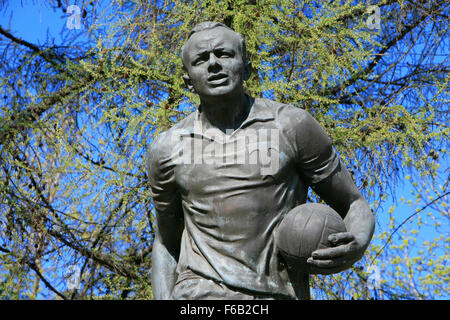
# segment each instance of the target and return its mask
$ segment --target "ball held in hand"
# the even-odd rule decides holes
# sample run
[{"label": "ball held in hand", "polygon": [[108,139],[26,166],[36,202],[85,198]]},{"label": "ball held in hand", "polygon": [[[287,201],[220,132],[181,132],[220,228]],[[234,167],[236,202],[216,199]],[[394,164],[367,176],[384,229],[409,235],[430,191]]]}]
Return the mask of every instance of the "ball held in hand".
[{"label": "ball held in hand", "polygon": [[306,261],[315,250],[331,247],[328,240],[329,235],[347,231],[343,220],[336,211],[326,205],[317,203],[306,203],[298,206],[294,208],[285,215],[278,228],[276,235],[276,242],[280,253],[289,265],[293,265],[309,272]]}]

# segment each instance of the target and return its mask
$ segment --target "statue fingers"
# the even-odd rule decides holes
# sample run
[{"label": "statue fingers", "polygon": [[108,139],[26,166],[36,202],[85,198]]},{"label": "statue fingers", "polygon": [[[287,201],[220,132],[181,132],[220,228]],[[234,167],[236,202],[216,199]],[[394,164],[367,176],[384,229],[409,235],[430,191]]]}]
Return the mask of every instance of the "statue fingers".
[{"label": "statue fingers", "polygon": [[323,260],[336,259],[336,258],[344,256],[348,251],[347,247],[344,244],[343,246],[321,249],[317,250],[312,253],[312,258],[315,260]]},{"label": "statue fingers", "polygon": [[310,267],[310,273],[315,274],[330,274],[339,272],[344,270],[348,268],[347,264],[348,264],[346,259],[341,259],[319,260],[315,260],[311,258],[310,257],[307,261],[307,262]]},{"label": "statue fingers", "polygon": [[355,239],[354,235],[349,232],[342,232],[340,233],[335,233],[328,236],[328,240],[331,244],[331,245],[335,246],[343,244],[349,243],[355,240]]}]

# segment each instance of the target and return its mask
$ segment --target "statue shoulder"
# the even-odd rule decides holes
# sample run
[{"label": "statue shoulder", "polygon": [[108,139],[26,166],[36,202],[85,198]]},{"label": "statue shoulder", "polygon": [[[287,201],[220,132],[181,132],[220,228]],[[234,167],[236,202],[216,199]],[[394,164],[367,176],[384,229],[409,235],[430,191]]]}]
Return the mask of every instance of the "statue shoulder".
[{"label": "statue shoulder", "polygon": [[169,157],[172,153],[175,146],[179,141],[179,139],[176,139],[179,135],[181,131],[185,131],[189,130],[193,125],[193,121],[195,118],[194,113],[192,113],[177,123],[173,125],[170,129],[161,132],[153,138],[152,142],[148,145],[148,152],[149,156],[153,157],[164,158]]},{"label": "statue shoulder", "polygon": [[260,99],[260,103],[266,104],[266,107],[270,108],[276,116],[277,121],[281,127],[288,129],[292,128],[297,130],[301,129],[302,125],[307,124],[315,120],[310,113],[304,109],[294,105],[282,103],[275,101],[267,99]]}]

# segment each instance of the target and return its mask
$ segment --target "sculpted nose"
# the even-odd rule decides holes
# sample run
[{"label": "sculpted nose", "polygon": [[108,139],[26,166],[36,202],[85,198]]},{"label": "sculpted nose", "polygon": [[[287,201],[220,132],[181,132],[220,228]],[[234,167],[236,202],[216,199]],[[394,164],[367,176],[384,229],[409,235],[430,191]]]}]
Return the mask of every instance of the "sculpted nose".
[{"label": "sculpted nose", "polygon": [[212,52],[209,57],[208,66],[208,71],[211,72],[216,72],[221,69],[221,66],[215,55]]}]

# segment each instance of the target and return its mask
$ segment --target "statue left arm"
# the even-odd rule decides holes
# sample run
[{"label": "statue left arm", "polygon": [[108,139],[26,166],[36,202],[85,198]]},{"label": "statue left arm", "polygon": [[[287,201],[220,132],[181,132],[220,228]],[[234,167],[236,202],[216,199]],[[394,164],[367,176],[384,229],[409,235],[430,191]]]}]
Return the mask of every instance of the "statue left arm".
[{"label": "statue left arm", "polygon": [[311,268],[322,274],[329,274],[339,272],[349,268],[363,256],[364,252],[368,246],[373,235],[375,226],[375,219],[367,202],[357,188],[345,166],[341,162],[335,172],[312,187],[315,192],[343,217],[346,226],[347,232],[333,234],[328,237],[330,248],[316,250],[307,261]]},{"label": "statue left arm", "polygon": [[313,190],[344,219],[347,232],[332,234],[329,238],[330,248],[316,250],[308,260],[311,267],[318,269],[318,273],[326,274],[338,272],[346,269],[362,257],[372,238],[375,224],[374,217],[368,204],[357,188],[347,170],[340,160],[332,145],[331,141],[323,127],[306,111],[299,109],[291,109],[292,114],[288,118],[290,122],[285,125],[295,132],[293,146],[298,171],[303,180],[312,186]]}]

